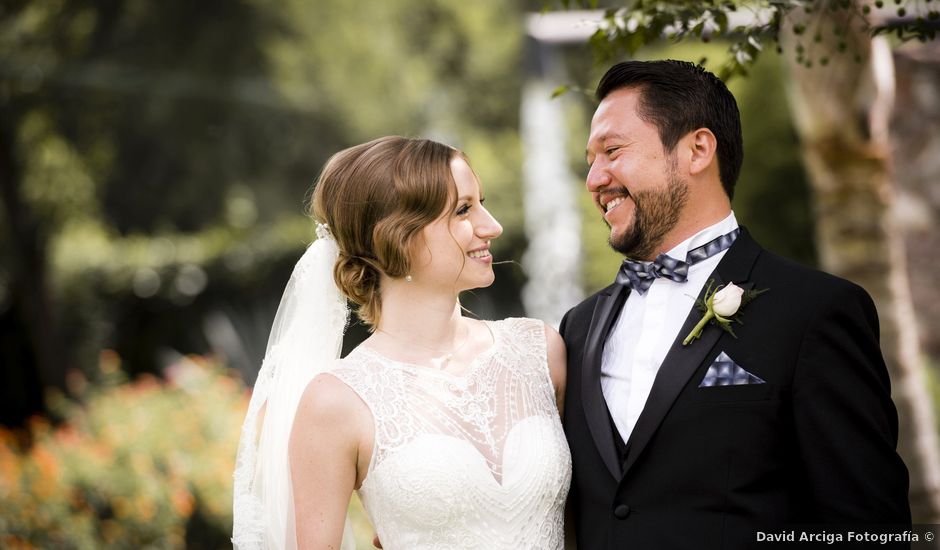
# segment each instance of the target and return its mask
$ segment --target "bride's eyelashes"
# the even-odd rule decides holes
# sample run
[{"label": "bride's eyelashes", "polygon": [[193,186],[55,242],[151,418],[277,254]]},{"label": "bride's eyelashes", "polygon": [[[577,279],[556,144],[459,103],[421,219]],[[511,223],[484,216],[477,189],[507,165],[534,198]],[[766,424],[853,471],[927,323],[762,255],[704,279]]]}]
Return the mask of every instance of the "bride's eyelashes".
[{"label": "bride's eyelashes", "polygon": [[[458,216],[463,216],[469,213],[472,206],[469,202],[462,205],[456,210],[455,215]],[[481,197],[478,202],[482,207],[485,201],[485,198]]]}]

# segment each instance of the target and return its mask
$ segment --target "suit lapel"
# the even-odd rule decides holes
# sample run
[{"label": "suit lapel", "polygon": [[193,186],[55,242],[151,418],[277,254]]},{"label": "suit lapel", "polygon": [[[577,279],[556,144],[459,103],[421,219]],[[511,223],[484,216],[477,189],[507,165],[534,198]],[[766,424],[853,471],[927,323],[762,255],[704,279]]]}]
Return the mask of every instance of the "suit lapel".
[{"label": "suit lapel", "polygon": [[581,372],[582,376],[582,402],[590,433],[605,464],[614,478],[619,480],[621,476],[621,462],[616,451],[606,403],[600,383],[603,348],[612,325],[623,305],[629,293],[623,286],[615,284],[608,288],[608,293],[600,295],[594,309],[588,333]]},{"label": "suit lapel", "polygon": [[[723,332],[720,328],[711,324],[704,329],[700,338],[683,347],[682,342],[701,318],[701,311],[693,307],[666,356],[655,378],[650,394],[627,443],[627,458],[623,467],[625,475],[631,468],[662,422],[678,395],[711,352]],[[742,227],[742,232],[711,275],[715,286],[731,282],[744,287],[754,263],[761,249]],[[698,297],[703,299],[706,286]]]}]

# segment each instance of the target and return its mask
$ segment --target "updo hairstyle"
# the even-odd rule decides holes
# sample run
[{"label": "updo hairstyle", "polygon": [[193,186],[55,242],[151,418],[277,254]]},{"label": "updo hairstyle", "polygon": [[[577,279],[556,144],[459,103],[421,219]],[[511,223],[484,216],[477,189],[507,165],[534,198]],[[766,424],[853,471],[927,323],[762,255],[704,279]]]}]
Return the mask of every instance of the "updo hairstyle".
[{"label": "updo hairstyle", "polygon": [[404,277],[409,273],[421,230],[439,218],[445,210],[456,203],[456,185],[450,167],[452,159],[463,155],[451,147],[429,140],[392,136],[381,138],[340,151],[328,160],[314,188],[312,210],[313,217],[327,224],[338,245],[340,253],[334,269],[335,280],[342,293],[358,306],[358,316],[365,323],[373,327],[377,326],[381,312],[380,272],[392,278]]}]

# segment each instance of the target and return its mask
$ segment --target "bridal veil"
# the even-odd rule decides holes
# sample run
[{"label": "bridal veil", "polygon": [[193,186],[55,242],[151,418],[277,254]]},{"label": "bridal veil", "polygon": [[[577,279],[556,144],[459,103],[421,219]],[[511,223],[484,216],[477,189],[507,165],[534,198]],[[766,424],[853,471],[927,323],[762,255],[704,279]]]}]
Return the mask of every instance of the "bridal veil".
[{"label": "bridal veil", "polygon": [[[329,369],[339,356],[348,313],[346,302],[334,282],[333,271],[338,253],[337,245],[325,225],[317,224],[317,239],[308,248],[295,267],[283,295],[273,323],[264,359],[256,381],[242,428],[234,475],[234,523],[232,543],[237,550],[290,550],[296,548],[288,444],[295,413],[306,386],[316,375]],[[342,550],[355,549],[347,517],[343,540]]]}]

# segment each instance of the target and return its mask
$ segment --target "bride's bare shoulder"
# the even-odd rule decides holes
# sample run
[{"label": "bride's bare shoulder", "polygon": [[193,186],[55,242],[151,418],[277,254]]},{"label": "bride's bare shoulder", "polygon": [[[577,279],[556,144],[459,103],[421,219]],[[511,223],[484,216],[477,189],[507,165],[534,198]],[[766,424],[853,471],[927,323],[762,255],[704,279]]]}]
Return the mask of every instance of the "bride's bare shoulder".
[{"label": "bride's bare shoulder", "polygon": [[348,385],[335,375],[327,372],[319,374],[309,382],[301,397],[297,414],[299,418],[326,426],[348,425],[362,415],[368,415],[368,410],[356,392]]}]

